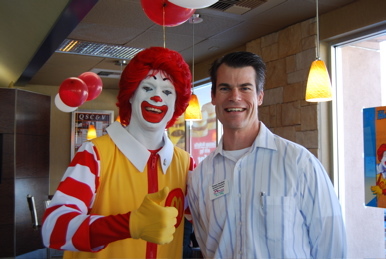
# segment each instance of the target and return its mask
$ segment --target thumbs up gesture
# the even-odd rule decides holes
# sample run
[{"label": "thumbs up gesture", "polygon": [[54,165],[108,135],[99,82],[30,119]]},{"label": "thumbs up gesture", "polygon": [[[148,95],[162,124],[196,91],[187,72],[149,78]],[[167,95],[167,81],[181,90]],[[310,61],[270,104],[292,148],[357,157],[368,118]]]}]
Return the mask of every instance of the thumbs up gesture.
[{"label": "thumbs up gesture", "polygon": [[146,241],[158,244],[165,244],[170,243],[173,239],[173,235],[175,231],[176,218],[178,214],[177,208],[171,207],[164,207],[159,205],[167,196],[170,188],[166,187],[159,192],[146,195],[140,207],[135,211],[131,212],[130,217],[129,226],[131,237],[135,239],[141,238]]}]

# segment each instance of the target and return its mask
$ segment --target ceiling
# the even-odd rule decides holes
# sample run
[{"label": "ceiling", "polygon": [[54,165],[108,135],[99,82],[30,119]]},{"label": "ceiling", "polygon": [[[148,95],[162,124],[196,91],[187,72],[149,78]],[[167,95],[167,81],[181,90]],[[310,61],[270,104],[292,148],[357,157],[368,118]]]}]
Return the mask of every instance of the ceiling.
[{"label": "ceiling", "polygon": [[[69,1],[69,2],[46,39],[51,39],[49,48],[42,44],[15,85],[23,85],[27,84],[57,86],[66,78],[79,75],[87,71],[116,71],[118,76],[112,74],[105,77],[101,76],[105,88],[117,89],[119,74],[123,66],[116,63],[121,59],[55,52],[63,40],[68,39],[130,47],[141,49],[153,46],[163,46],[180,52],[188,63],[193,64],[193,51],[195,64],[244,45],[245,43],[315,16],[316,12],[315,0],[221,0],[213,5],[202,9],[197,9],[195,13],[199,15],[204,20],[200,23],[193,24],[188,21],[180,25],[171,27],[164,27],[155,23],[147,17],[142,7],[140,0],[102,0],[76,1]],[[355,1],[356,0],[319,0],[319,14],[325,13]],[[68,18],[68,12],[75,12],[78,18],[83,18],[74,24],[74,19]],[[165,0],[152,0],[156,4],[162,4]],[[56,44],[51,44],[54,36]],[[67,31],[63,29],[65,23]]]}]

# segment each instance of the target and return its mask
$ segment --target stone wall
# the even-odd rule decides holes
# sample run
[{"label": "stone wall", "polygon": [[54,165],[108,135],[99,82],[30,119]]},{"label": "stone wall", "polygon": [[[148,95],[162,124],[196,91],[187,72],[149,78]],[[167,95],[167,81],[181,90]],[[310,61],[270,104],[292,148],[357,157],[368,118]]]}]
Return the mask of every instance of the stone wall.
[{"label": "stone wall", "polygon": [[280,31],[265,36],[247,43],[246,50],[260,55],[266,63],[267,67],[267,74],[263,106],[259,106],[259,117],[261,121],[275,133],[285,138],[300,144],[307,148],[317,157],[320,146],[318,139],[318,107],[317,103],[310,103],[305,101],[305,93],[309,69],[316,56],[316,27],[315,18],[313,18],[286,28]]}]

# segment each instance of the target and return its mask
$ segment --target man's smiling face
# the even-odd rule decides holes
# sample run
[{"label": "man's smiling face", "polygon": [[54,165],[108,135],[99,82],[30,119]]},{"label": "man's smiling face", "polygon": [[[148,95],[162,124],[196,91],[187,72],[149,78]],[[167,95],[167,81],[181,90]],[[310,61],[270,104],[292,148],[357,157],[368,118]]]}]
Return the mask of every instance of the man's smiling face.
[{"label": "man's smiling face", "polygon": [[262,104],[264,92],[257,93],[256,88],[256,74],[253,67],[249,66],[238,68],[230,67],[225,64],[222,64],[217,71],[217,82],[215,95],[212,94],[212,104],[216,106],[216,116],[223,125],[224,130],[235,130],[233,131],[243,130],[247,132],[253,132],[253,129],[258,128],[259,121],[258,116],[258,107]]},{"label": "man's smiling face", "polygon": [[131,123],[138,123],[141,128],[151,129],[156,129],[160,128],[165,129],[167,123],[172,117],[174,112],[176,97],[175,89],[170,79],[170,77],[161,71],[158,72],[150,71],[147,77],[140,83],[131,100],[132,110]]}]

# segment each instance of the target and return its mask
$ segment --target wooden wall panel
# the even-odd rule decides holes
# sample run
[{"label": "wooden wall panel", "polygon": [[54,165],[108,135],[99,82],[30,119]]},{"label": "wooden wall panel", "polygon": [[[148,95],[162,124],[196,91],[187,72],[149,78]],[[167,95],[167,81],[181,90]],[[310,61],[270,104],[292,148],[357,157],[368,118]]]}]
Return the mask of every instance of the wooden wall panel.
[{"label": "wooden wall panel", "polygon": [[49,185],[49,152],[50,118],[50,96],[43,95],[23,90],[11,89],[0,89],[0,198],[0,257],[13,257],[43,248],[40,226],[33,228],[33,221],[27,199],[27,195],[34,196],[39,226],[45,209],[44,202],[48,199]]},{"label": "wooden wall panel", "polygon": [[14,133],[15,117],[15,101],[16,93],[14,89],[0,88],[0,133]]},{"label": "wooden wall panel", "polygon": [[47,148],[49,145],[49,135],[32,135],[16,134],[16,172],[15,178],[34,177],[39,177],[48,176],[49,170],[49,148]]},{"label": "wooden wall panel", "polygon": [[[48,199],[47,191],[49,178],[48,177],[40,178],[35,177],[33,178],[29,178],[17,179],[15,182],[15,200],[16,204],[15,211],[16,218],[15,219],[16,243],[15,247],[17,256],[40,248],[44,248],[41,236],[41,228],[42,218],[45,208],[44,201]],[[30,195],[34,197],[36,208],[39,227],[34,229],[32,219],[27,200],[27,195]]]},{"label": "wooden wall panel", "polygon": [[26,91],[18,91],[17,95],[16,118],[16,130],[18,134],[35,135],[49,135],[50,125],[50,103],[46,100],[51,98],[44,95],[40,95],[32,92]]}]

